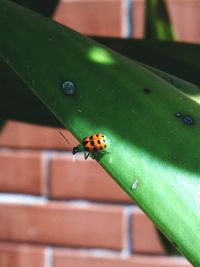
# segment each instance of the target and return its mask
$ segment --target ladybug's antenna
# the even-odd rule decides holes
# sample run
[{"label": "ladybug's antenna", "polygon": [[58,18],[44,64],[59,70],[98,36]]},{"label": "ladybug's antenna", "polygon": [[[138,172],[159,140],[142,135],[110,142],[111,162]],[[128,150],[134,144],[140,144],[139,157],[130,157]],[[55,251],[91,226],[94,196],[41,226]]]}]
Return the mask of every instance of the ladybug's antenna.
[{"label": "ladybug's antenna", "polygon": [[66,137],[64,135],[61,131],[59,131],[60,135],[64,138],[67,143],[70,144]]}]

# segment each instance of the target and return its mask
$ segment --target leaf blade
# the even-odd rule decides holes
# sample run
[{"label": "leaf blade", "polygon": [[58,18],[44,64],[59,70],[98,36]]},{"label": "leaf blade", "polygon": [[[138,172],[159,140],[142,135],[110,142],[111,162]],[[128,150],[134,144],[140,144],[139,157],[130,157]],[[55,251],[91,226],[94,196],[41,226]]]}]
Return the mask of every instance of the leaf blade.
[{"label": "leaf blade", "polygon": [[[200,140],[200,127],[198,123],[200,119],[199,105],[167,83],[138,63],[130,61],[107,49],[95,42],[71,30],[52,22],[7,1],[3,0],[0,3],[0,9],[7,7],[6,14],[0,13],[1,36],[0,51],[1,55],[26,83],[36,95],[40,98],[65,126],[69,128],[79,140],[86,136],[96,132],[103,132],[112,140],[111,155],[104,155],[100,163],[124,189],[142,208],[167,236],[176,243],[178,247],[194,265],[198,266],[200,262],[199,250],[194,249],[200,242],[199,230],[200,212],[200,207],[197,205],[200,185],[199,152],[196,148]],[[196,123],[190,127],[175,117],[175,111],[187,112],[194,118]],[[67,80],[74,82],[77,92],[73,95],[65,95],[62,90],[62,83]],[[93,50],[102,52],[104,60],[95,53],[90,54]],[[150,94],[145,92],[145,88],[150,88]]]}]

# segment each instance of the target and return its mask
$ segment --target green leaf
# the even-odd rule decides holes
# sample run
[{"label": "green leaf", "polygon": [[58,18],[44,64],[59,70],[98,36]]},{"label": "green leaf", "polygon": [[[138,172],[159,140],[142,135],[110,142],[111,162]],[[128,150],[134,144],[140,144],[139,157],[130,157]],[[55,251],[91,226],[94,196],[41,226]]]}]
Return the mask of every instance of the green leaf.
[{"label": "green leaf", "polygon": [[93,39],[113,49],[119,53],[132,59],[137,60],[144,63],[152,66],[159,69],[172,74],[185,80],[200,86],[200,78],[199,74],[200,70],[200,61],[198,60],[200,52],[200,45],[194,44],[189,44],[177,42],[154,41],[146,40],[141,40],[127,39],[103,37],[93,37]]},{"label": "green leaf", "polygon": [[146,14],[145,21],[146,19],[145,32],[145,38],[150,40],[175,40],[175,33],[170,18],[165,0],[146,0]]},{"label": "green leaf", "polygon": [[161,78],[163,79],[185,94],[194,101],[200,104],[200,88],[197,86],[193,85],[193,84],[186,81],[168,73],[164,72],[150,66],[143,64],[143,66],[157,75]]},{"label": "green leaf", "polygon": [[[111,141],[110,153],[105,153],[99,162],[112,176],[116,181],[139,205],[162,231],[195,266],[200,266],[199,246],[200,242],[200,207],[199,202],[200,180],[200,167],[199,163],[200,153],[198,148],[200,140],[200,106],[183,92],[137,62],[129,60],[72,30],[5,0],[0,0],[0,55],[28,86],[68,129],[80,140],[89,135],[100,132],[104,133]],[[65,81],[72,82],[72,87],[66,89],[75,89],[75,93],[67,94],[63,93],[63,86]],[[176,115],[181,112],[182,117]]]},{"label": "green leaf", "polygon": [[61,124],[55,117],[41,102],[35,95],[32,91],[28,89],[27,85],[20,79],[14,71],[13,72],[4,61],[0,60],[0,73],[4,74],[0,76],[0,110],[1,118],[6,120],[9,119],[15,120],[26,121],[30,123],[40,124],[44,125],[51,126],[61,127]]}]

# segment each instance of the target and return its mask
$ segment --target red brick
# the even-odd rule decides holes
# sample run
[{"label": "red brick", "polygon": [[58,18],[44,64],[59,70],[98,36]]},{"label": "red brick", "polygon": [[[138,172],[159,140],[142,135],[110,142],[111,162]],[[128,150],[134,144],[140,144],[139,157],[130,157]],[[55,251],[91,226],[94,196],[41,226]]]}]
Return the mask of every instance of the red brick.
[{"label": "red brick", "polygon": [[54,254],[54,267],[64,267],[68,266],[85,267],[124,267],[134,267],[132,266],[141,267],[192,267],[185,259],[181,257],[151,256],[136,256],[124,258],[124,259],[119,256],[114,255],[110,256],[106,255],[107,256],[100,255],[90,254],[86,252],[77,251],[69,250],[56,250]]},{"label": "red brick", "polygon": [[144,0],[132,0],[132,21],[133,27],[132,25],[133,33],[133,37],[136,38],[142,38],[144,37],[145,15],[145,9]]},{"label": "red brick", "polygon": [[[171,19],[176,31],[178,39],[182,41],[198,43],[200,42],[200,30],[199,26],[200,22],[200,15],[199,17],[200,9],[200,0],[168,0],[167,2]],[[132,8],[133,18],[133,36],[136,38],[143,38],[144,34],[144,27],[145,11],[144,0],[132,0],[133,2]]]},{"label": "red brick", "polygon": [[65,130],[62,130],[63,133],[67,138],[71,145],[68,145],[64,139],[60,135],[58,131],[59,129],[42,126],[35,125],[21,122],[10,121],[6,123],[6,124],[0,136],[0,147],[6,147],[23,148],[46,149],[54,149],[71,150],[73,146],[77,144],[78,141],[71,135],[69,131]]},{"label": "red brick", "polygon": [[129,202],[131,201],[127,195],[113,180],[97,162],[93,160],[84,160],[83,156],[77,157],[74,163],[72,160],[72,155],[67,155],[64,157],[54,158],[51,162],[51,184],[50,188],[51,193],[51,197],[56,198],[66,198],[68,199],[73,198],[94,200],[113,201],[118,201]]},{"label": "red brick", "polygon": [[0,266],[3,267],[44,267],[44,249],[41,247],[37,247],[25,245],[20,245],[16,243],[15,244],[1,243],[0,244]]},{"label": "red brick", "polygon": [[15,151],[5,152],[1,151],[0,154],[0,192],[11,192],[31,194],[39,194],[43,193],[43,180],[42,165],[41,154],[38,152],[22,152]]},{"label": "red brick", "polygon": [[175,25],[175,27],[178,37],[178,39],[183,41],[195,43],[199,43],[200,41],[200,15],[199,17],[200,11],[200,1],[198,0],[182,0],[180,3],[180,0],[168,0],[168,5],[170,12],[173,24]]},{"label": "red brick", "polygon": [[132,234],[133,252],[136,253],[160,254],[164,254],[165,252],[164,248],[159,238],[159,235],[154,225],[151,221],[139,208],[134,208],[134,213],[132,217]]},{"label": "red brick", "polygon": [[118,207],[99,205],[89,205],[81,207],[68,204],[62,204],[52,203],[50,204],[27,205],[3,204],[0,205],[0,240],[15,241],[21,241],[41,244],[62,245],[71,246],[92,247],[96,247],[116,249],[121,249],[123,245],[124,217],[122,208]]},{"label": "red brick", "polygon": [[123,0],[78,0],[74,1],[68,0],[62,0],[59,5],[54,15],[54,19],[59,22],[76,30],[82,33],[92,35],[117,36],[122,36],[123,10]]}]

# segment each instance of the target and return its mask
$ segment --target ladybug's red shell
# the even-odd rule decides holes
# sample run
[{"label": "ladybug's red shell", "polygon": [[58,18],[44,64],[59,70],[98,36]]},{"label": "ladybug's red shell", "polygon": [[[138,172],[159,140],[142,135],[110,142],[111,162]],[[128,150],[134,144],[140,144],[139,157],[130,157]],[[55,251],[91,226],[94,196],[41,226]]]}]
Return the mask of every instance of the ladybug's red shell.
[{"label": "ladybug's red shell", "polygon": [[108,141],[105,135],[103,134],[94,134],[90,136],[83,139],[82,144],[85,150],[85,151],[92,152],[102,152],[107,149],[108,145]]}]

